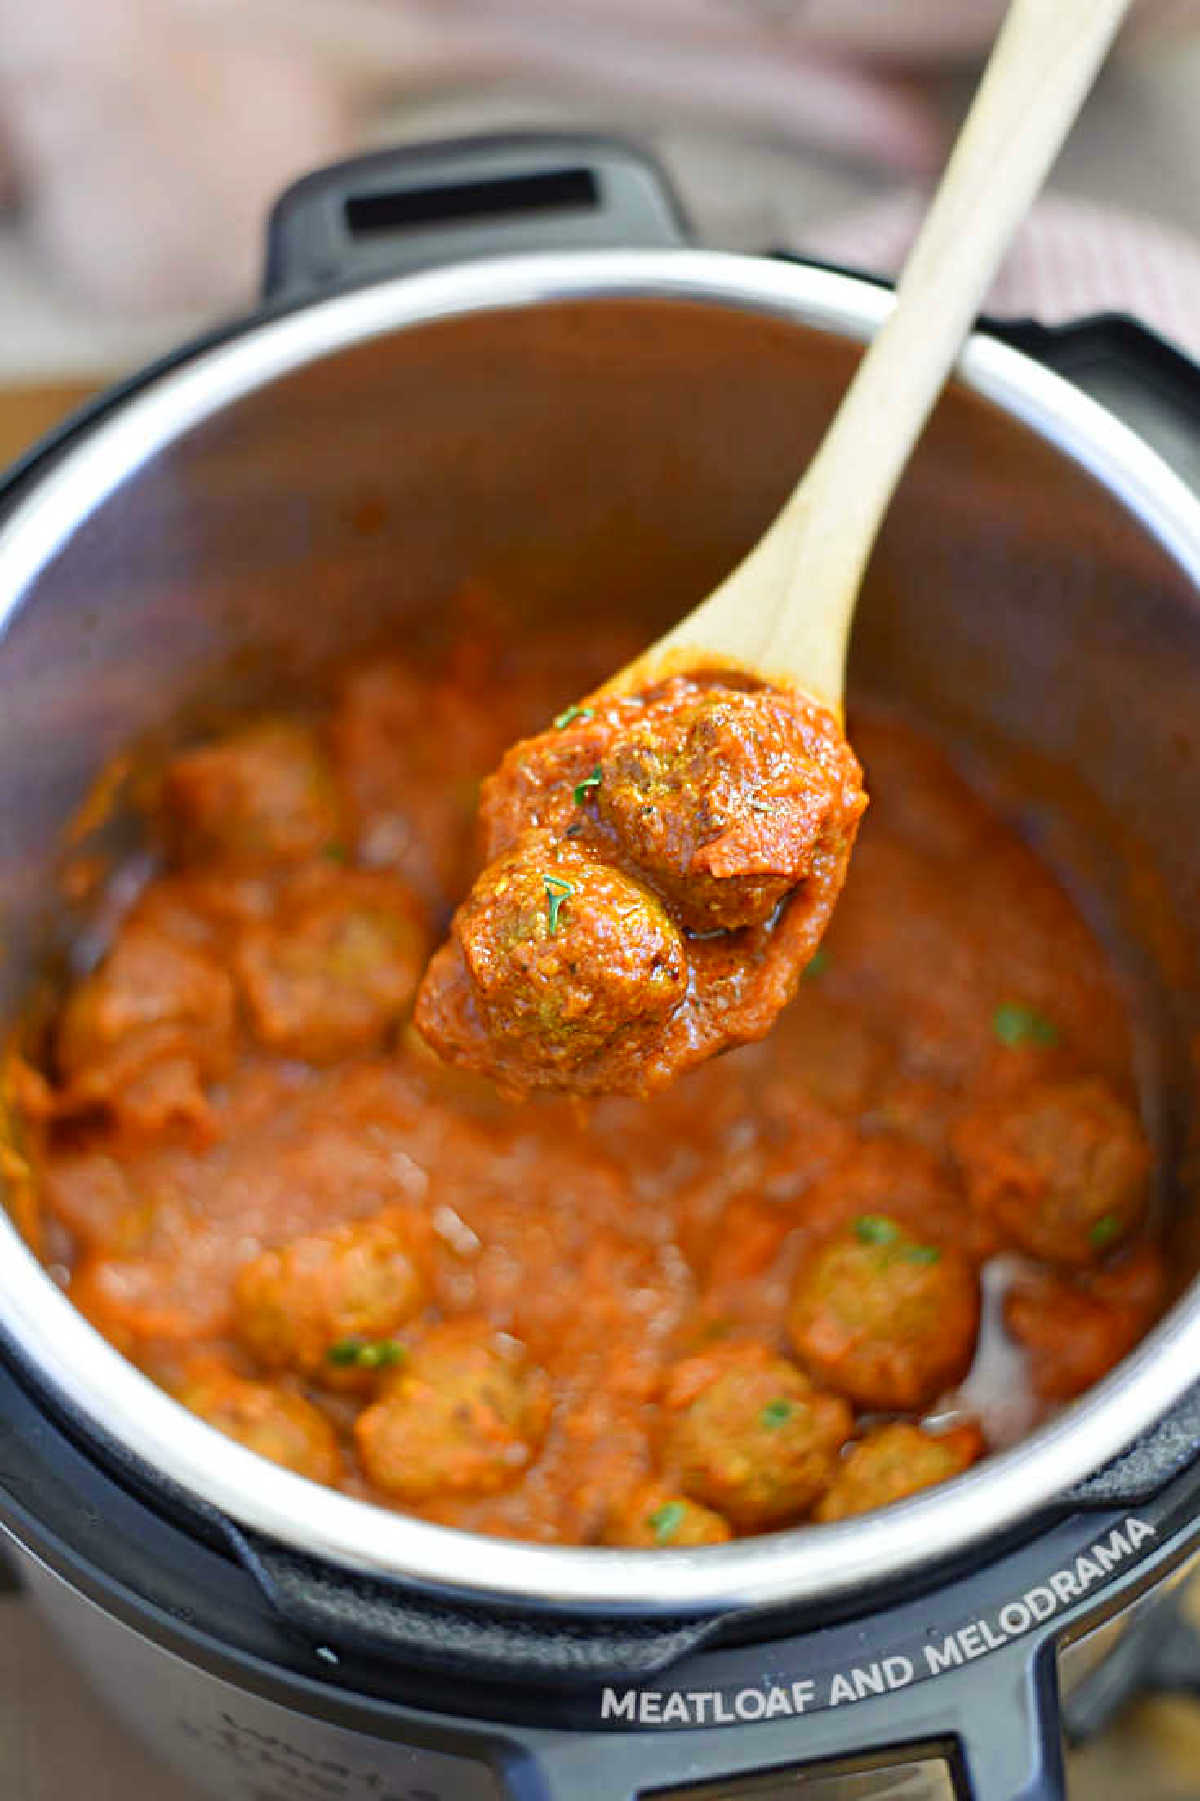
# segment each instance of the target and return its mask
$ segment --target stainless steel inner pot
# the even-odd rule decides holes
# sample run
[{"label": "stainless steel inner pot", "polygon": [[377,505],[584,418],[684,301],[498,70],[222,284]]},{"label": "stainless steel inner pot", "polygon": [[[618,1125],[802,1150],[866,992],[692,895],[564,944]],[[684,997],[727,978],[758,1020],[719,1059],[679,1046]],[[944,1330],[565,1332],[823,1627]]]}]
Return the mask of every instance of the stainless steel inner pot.
[{"label": "stainless steel inner pot", "polygon": [[[262,321],[152,381],[87,430],[25,488],[0,528],[0,1002],[10,1015],[25,995],[50,908],[57,837],[104,761],[138,734],[165,727],[217,671],[234,705],[298,686],[338,655],[403,641],[407,622],[474,576],[527,596],[531,630],[546,614],[594,617],[597,632],[628,607],[655,630],[702,594],[762,529],[820,435],[864,340],[891,303],[866,284],[811,269],[705,252],[604,252],[506,258],[378,284]],[[1006,742],[1071,773],[1082,805],[1123,817],[1131,832],[1097,855],[1106,923],[1125,934],[1149,998],[1180,1282],[1200,1263],[1200,1228],[1182,1154],[1189,1110],[1181,1049],[1198,1023],[1197,961],[1187,922],[1200,890],[1195,808],[1200,740],[1200,504],[1144,445],[1093,403],[1013,350],[975,338],[903,485],[876,557],[852,657],[852,681],[927,709],[965,743]],[[183,1488],[260,1533],[348,1567],[392,1574],[448,1591],[636,1611],[717,1609],[838,1594],[972,1547],[1035,1512],[1124,1446],[1200,1376],[1200,1295],[1188,1287],[1163,1323],[1107,1381],[1028,1440],[957,1481],[876,1516],[667,1557],[503,1543],[424,1524],[309,1485],[209,1430],[148,1383],[80,1318],[2,1221],[0,1327],[79,1412]]]}]

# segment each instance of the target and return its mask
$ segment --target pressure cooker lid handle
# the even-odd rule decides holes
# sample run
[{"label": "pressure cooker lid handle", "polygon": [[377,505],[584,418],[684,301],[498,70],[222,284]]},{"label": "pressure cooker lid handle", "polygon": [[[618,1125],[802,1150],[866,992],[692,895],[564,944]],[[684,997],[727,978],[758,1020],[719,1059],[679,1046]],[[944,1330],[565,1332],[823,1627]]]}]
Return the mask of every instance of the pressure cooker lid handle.
[{"label": "pressure cooker lid handle", "polygon": [[355,158],[318,170],[288,188],[274,206],[268,224],[264,295],[267,300],[311,298],[325,290],[455,262],[529,251],[675,247],[689,242],[684,211],[657,162],[634,145],[606,136],[544,132],[484,136],[396,148]]},{"label": "pressure cooker lid handle", "polygon": [[[440,1604],[394,1584],[333,1569],[226,1522],[228,1539],[276,1613],[328,1660],[349,1656],[385,1657],[479,1682],[526,1682],[545,1689],[589,1689],[611,1681],[627,1688],[670,1668],[713,1637],[722,1622],[716,1618],[568,1621],[525,1611]],[[1062,1740],[1053,1649],[1046,1641],[1031,1658],[1022,1651],[992,1667],[968,1666],[930,1692],[925,1684],[890,1698],[889,1708],[865,1721],[854,1750],[886,1763],[926,1757],[948,1761],[961,1801],[1066,1801]],[[517,1730],[508,1738],[510,1791],[542,1801],[633,1801],[644,1792],[686,1785],[697,1769],[735,1781],[749,1771],[740,1759],[760,1755],[754,1737],[720,1730],[696,1761],[708,1734],[643,1732],[610,1736]],[[794,1722],[784,1754],[803,1769],[849,1749],[839,1714],[828,1712]]]},{"label": "pressure cooker lid handle", "polygon": [[337,1569],[281,1547],[227,1521],[225,1533],[241,1563],[255,1579],[276,1614],[318,1646],[393,1659],[478,1680],[519,1680],[555,1686],[595,1683],[620,1676],[628,1681],[655,1675],[700,1646],[715,1633],[720,1622],[716,1617],[657,1617],[653,1620],[585,1619],[574,1621],[526,1610],[440,1603],[395,1583]]}]

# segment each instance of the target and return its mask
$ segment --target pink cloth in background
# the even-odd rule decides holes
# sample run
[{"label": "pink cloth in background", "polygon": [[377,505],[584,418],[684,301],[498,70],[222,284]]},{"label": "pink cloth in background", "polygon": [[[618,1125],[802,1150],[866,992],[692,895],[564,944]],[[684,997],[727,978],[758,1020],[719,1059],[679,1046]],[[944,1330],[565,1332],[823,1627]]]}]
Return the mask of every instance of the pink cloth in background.
[{"label": "pink cloth in background", "polygon": [[[463,95],[517,80],[571,104],[573,94],[653,132],[678,123],[856,161],[887,181],[925,181],[940,163],[947,134],[929,82],[938,69],[980,61],[1005,10],[1005,0],[0,0],[0,189],[14,187],[25,228],[64,284],[113,312],[228,307],[250,297],[264,210],[286,180],[363,142],[382,110],[440,89]],[[1159,40],[1200,32],[1200,0],[1138,0],[1124,37]],[[887,213],[846,227],[887,239],[874,254],[890,253],[893,229]],[[1157,293],[1171,287],[1162,242],[1150,237]],[[1095,234],[1080,221],[1070,254],[1095,255]]]},{"label": "pink cloth in background", "polygon": [[[1033,318],[1047,325],[1107,312],[1129,314],[1200,359],[1200,241],[1156,221],[1052,195],[1038,202],[1012,247],[985,302],[985,311],[998,318]],[[925,192],[907,188],[893,197],[807,231],[793,248],[822,260],[892,277],[899,271],[928,201]]]}]

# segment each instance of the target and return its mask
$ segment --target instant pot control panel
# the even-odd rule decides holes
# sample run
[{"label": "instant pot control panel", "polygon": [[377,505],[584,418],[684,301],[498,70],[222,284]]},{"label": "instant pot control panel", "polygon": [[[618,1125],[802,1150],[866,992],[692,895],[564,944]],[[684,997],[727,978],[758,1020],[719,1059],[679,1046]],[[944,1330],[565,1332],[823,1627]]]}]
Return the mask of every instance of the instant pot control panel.
[{"label": "instant pot control panel", "polygon": [[[388,1656],[366,1602],[328,1632],[305,1631],[301,1610],[280,1611],[231,1547],[222,1524],[139,1492],[137,1471],[116,1472],[47,1415],[45,1399],[0,1368],[0,1510],[35,1595],[113,1709],[224,1801],[624,1801],[653,1796],[668,1801],[868,1801],[1049,1801],[1063,1792],[1061,1706],[1082,1693],[1200,1556],[1200,1479],[1186,1469],[1149,1495],[1150,1464],[1137,1447],[1076,1506],[979,1566],[946,1572],[923,1591],[868,1598],[846,1617],[782,1628],[764,1620],[737,1622],[738,1643],[709,1642],[657,1671],[535,1682],[472,1674],[468,1654],[434,1629],[429,1660]],[[1181,1455],[1200,1427],[1200,1400],[1170,1446],[1150,1445],[1151,1460]],[[554,1624],[528,1620],[554,1650]]]}]

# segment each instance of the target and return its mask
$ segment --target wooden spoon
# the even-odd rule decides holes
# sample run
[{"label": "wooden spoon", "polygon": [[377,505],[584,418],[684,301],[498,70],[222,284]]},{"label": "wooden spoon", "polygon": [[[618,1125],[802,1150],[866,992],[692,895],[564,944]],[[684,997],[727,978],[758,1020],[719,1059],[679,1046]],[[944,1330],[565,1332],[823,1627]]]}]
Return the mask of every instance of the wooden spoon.
[{"label": "wooden spoon", "polygon": [[715,591],[661,640],[604,685],[603,693],[639,691],[671,674],[701,667],[730,667],[804,690],[840,717],[848,636],[865,567],[893,492],[1015,231],[1033,201],[1086,97],[1131,0],[1013,0],[943,179],[901,276],[892,313],[866,353],[827,434],[790,499],[754,548]]}]

